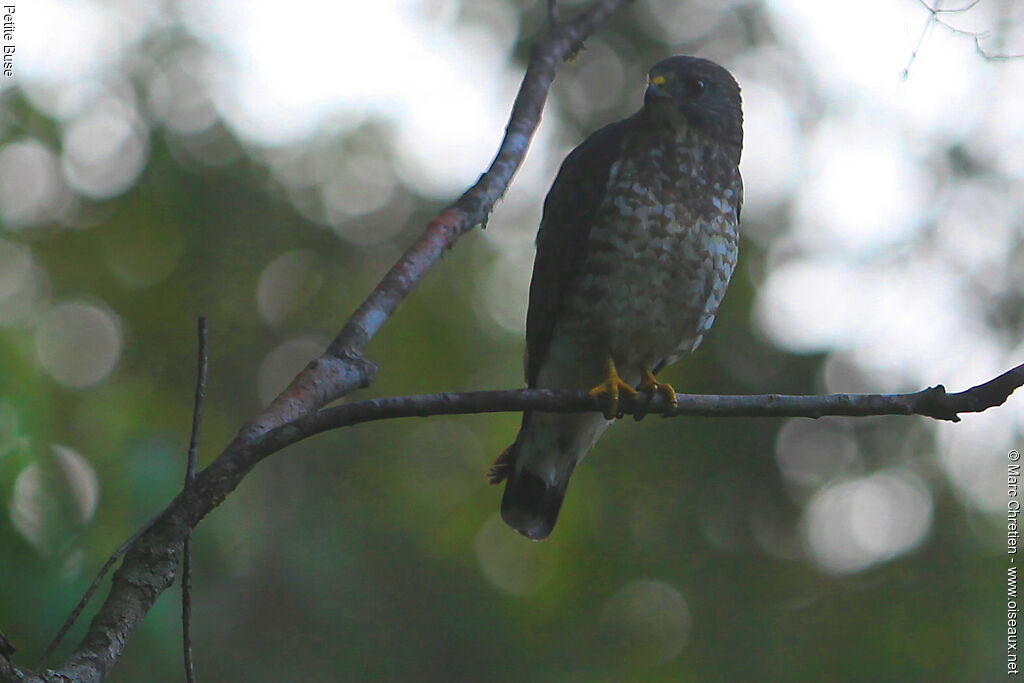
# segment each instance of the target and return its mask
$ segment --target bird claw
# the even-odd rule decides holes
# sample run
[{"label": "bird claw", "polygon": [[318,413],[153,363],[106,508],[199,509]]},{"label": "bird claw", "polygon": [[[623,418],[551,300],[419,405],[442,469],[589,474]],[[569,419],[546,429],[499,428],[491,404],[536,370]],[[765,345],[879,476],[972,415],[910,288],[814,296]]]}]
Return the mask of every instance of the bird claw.
[{"label": "bird claw", "polygon": [[666,398],[667,406],[663,412],[664,417],[670,415],[677,405],[677,398],[675,390],[671,384],[659,382],[650,371],[643,371],[642,380],[637,389],[641,398],[637,399],[637,406],[634,412],[634,420],[639,421],[646,415],[648,406],[655,395],[660,394]]},{"label": "bird claw", "polygon": [[619,377],[613,360],[608,358],[608,374],[605,380],[588,392],[589,396],[604,403],[604,417],[609,420],[622,417],[624,413],[620,404],[620,397],[624,395],[629,399],[636,399],[638,395],[634,388]]},{"label": "bird claw", "polygon": [[653,393],[648,391],[641,391],[638,392],[633,411],[633,419],[638,422],[642,420],[646,416],[649,405],[653,397]]}]

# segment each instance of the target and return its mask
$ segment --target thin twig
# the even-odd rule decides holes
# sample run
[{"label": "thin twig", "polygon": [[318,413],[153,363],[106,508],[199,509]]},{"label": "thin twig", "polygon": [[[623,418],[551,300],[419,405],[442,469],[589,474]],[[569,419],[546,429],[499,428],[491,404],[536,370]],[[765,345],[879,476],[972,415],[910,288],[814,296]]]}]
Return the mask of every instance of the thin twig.
[{"label": "thin twig", "polygon": [[[188,452],[186,473],[184,487],[188,488],[195,479],[198,466],[198,456],[201,426],[206,389],[208,366],[208,330],[207,319],[200,315],[197,326],[198,344],[197,374],[192,427]],[[191,613],[192,602],[191,598],[192,578],[191,533],[189,530],[184,538],[183,547],[182,590],[182,619],[183,653],[186,681],[192,683],[196,681],[192,654]]]},{"label": "thin twig", "polygon": [[[84,594],[40,657],[37,668],[41,668],[61,643],[65,635],[76,622],[106,575],[114,565],[138,539],[156,523],[160,516],[153,518],[112,553],[98,572]],[[207,364],[206,351],[206,319],[200,316],[199,323],[200,351],[200,366],[193,423],[193,428],[188,457],[188,473],[186,479],[186,485],[194,479],[197,467],[198,423],[201,419],[202,401],[205,395],[206,369]],[[184,589],[185,577],[190,575],[187,570],[183,576],[183,621],[185,610],[185,597],[189,592]],[[190,659],[192,653],[188,652],[185,658]],[[189,642],[186,634],[185,643]]]},{"label": "thin twig", "polygon": [[981,41],[988,36],[987,32],[974,37],[975,48],[981,57],[988,61],[1015,61],[1024,59],[1024,53],[1009,54],[995,53],[990,53],[981,45]]},{"label": "thin twig", "polygon": [[131,548],[134,543],[153,527],[160,518],[159,514],[149,521],[112,553],[97,573],[87,590],[66,619],[57,633],[40,657],[36,668],[41,668],[57,648],[70,628],[76,623],[78,618],[90,600],[103,579],[115,563]]},{"label": "thin twig", "polygon": [[934,7],[924,0],[917,1],[930,15],[926,22],[916,45],[912,52],[907,64],[902,73],[902,77],[904,81],[908,78],[910,69],[915,60],[923,44],[927,34],[933,25],[939,25],[953,33],[973,40],[976,51],[983,58],[988,61],[1007,61],[1021,59],[1024,55],[991,54],[985,50],[981,43],[990,35],[990,31],[974,32],[954,26],[941,17],[945,15],[963,14],[974,8],[982,0],[972,0],[964,6],[949,8],[943,8],[938,6],[938,0]]},{"label": "thin twig", "polygon": [[938,3],[933,7],[923,0],[918,0],[921,5],[930,13],[934,15],[943,14],[953,14],[964,13],[972,9],[979,4],[981,0],[973,0],[967,4],[961,7],[945,8],[939,7]]},{"label": "thin twig", "polygon": [[931,28],[938,20],[936,13],[922,0],[918,1],[930,11],[930,15],[923,28],[916,44],[912,51],[907,63],[901,74],[901,78],[904,82],[908,79],[910,69],[915,61],[927,35]]}]

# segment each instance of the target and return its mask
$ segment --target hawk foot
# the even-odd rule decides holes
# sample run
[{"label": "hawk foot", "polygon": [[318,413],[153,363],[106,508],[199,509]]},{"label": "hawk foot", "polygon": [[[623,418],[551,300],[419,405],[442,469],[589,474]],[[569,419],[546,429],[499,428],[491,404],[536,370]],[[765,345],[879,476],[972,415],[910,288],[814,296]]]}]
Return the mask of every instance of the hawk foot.
[{"label": "hawk foot", "polygon": [[610,420],[615,418],[622,417],[623,413],[620,408],[620,396],[625,396],[634,400],[637,396],[636,390],[619,377],[613,360],[610,356],[607,361],[607,377],[603,382],[589,391],[589,395],[604,403],[604,417]]},{"label": "hawk foot", "polygon": [[642,374],[642,380],[637,389],[639,393],[645,396],[645,400],[639,402],[633,418],[637,421],[641,420],[646,414],[646,408],[652,398],[656,395],[660,394],[665,397],[668,404],[664,412],[665,416],[669,414],[674,410],[677,405],[676,391],[671,384],[658,382],[654,375],[648,370],[644,370]]}]

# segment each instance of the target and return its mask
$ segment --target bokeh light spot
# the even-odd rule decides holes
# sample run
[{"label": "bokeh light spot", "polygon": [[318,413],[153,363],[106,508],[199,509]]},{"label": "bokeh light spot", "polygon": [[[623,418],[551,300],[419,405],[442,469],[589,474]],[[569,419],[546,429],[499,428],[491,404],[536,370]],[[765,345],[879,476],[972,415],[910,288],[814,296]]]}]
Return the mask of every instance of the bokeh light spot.
[{"label": "bokeh light spot", "polygon": [[567,90],[567,100],[575,115],[584,120],[595,112],[617,106],[621,103],[625,75],[622,59],[608,45],[598,39],[588,41],[588,59],[581,62]]},{"label": "bokeh light spot", "polygon": [[401,451],[408,455],[400,459],[400,479],[410,497],[420,502],[447,508],[485,485],[485,478],[480,475],[486,468],[486,459],[481,441],[472,430],[460,424],[448,421],[440,422],[435,420],[417,428],[407,437]]},{"label": "bokeh light spot", "polygon": [[0,240],[0,303],[22,290],[31,276],[33,265],[33,259],[29,247],[4,240]]},{"label": "bokeh light spot", "polygon": [[9,506],[9,510],[12,526],[32,545],[38,547],[45,546],[55,503],[44,487],[44,477],[42,469],[37,463],[31,463],[20,472],[15,480]]},{"label": "bokeh light spot", "polygon": [[119,321],[113,312],[88,302],[72,301],[57,304],[44,314],[36,330],[35,337],[36,354],[42,368],[58,382],[68,387],[79,389],[90,387],[104,380],[115,367],[122,353],[122,335]]},{"label": "bokeh light spot", "polygon": [[82,524],[93,518],[99,501],[99,483],[95,471],[86,458],[67,446],[53,445],[54,467],[37,462],[30,463],[16,477],[9,505],[9,513],[13,527],[40,552],[45,553],[55,550]]},{"label": "bokeh light spot", "polygon": [[196,134],[208,129],[217,122],[218,116],[210,95],[210,86],[207,80],[207,70],[214,68],[209,63],[207,57],[198,50],[182,50],[156,73],[149,85],[148,104],[151,111],[171,129],[180,134]]},{"label": "bokeh light spot", "polygon": [[[993,457],[996,453],[1005,453],[1014,448],[1021,450],[1020,432],[1015,430],[1013,423],[997,410],[990,410],[982,413],[965,415],[963,421],[955,424],[943,421],[936,426],[938,449],[941,464],[955,490],[964,501],[973,507],[994,515],[1002,515],[1005,525],[1007,508],[1007,460]],[[988,536],[987,541],[996,540]]]},{"label": "bokeh light spot", "polygon": [[104,227],[100,236],[104,260],[110,270],[121,283],[132,288],[150,287],[164,280],[174,272],[183,251],[183,239],[176,224],[166,221],[152,220],[146,223],[130,221]]},{"label": "bokeh light spot", "polygon": [[110,198],[121,194],[134,184],[143,167],[148,156],[147,128],[142,124],[134,107],[112,98],[100,102],[92,111],[71,123],[65,131],[63,142],[63,169],[70,185],[85,196],[98,199]]},{"label": "bokeh light spot", "polygon": [[841,475],[860,474],[863,470],[863,463],[855,440],[850,432],[830,423],[810,421],[802,418],[796,418],[785,421],[777,436],[775,452],[781,473],[786,483],[801,502],[805,496]]},{"label": "bokeh light spot", "polygon": [[796,238],[803,244],[849,252],[876,250],[908,239],[919,226],[928,195],[923,175],[906,143],[906,136],[895,127],[884,128],[866,116],[849,121],[829,119],[818,131],[811,144],[806,177],[796,198],[797,208]]},{"label": "bokeh light spot", "polygon": [[677,0],[646,0],[637,5],[636,14],[642,26],[653,37],[667,44],[674,45],[695,41],[707,36],[722,19],[722,14],[734,0],[711,3],[699,2],[682,3]]},{"label": "bokeh light spot", "polygon": [[741,170],[744,181],[743,203],[745,215],[756,214],[776,207],[788,198],[796,181],[801,148],[795,112],[783,93],[770,84],[749,79],[743,80],[744,146],[741,161]]},{"label": "bokeh light spot", "polygon": [[755,497],[760,486],[756,478],[749,473],[741,470],[733,469],[722,471],[708,478],[700,490],[700,503],[698,507],[698,520],[702,534],[716,549],[727,552],[746,552],[752,547],[753,541],[751,524],[752,514],[750,502]]},{"label": "bokeh light spot", "polygon": [[692,620],[688,604],[681,592],[673,586],[663,581],[644,579],[628,583],[608,600],[602,610],[601,622],[606,640],[616,660],[636,665],[652,666],[665,663],[677,657],[686,645],[691,630]]},{"label": "bokeh light spot", "polygon": [[59,213],[67,204],[69,197],[60,174],[57,158],[53,152],[40,142],[34,139],[5,145],[0,152],[0,215],[8,227],[17,228],[49,220]]},{"label": "bokeh light spot", "polygon": [[551,543],[538,543],[529,541],[506,526],[496,514],[481,526],[475,540],[476,555],[483,574],[498,589],[514,595],[525,596],[536,592],[550,580],[557,564],[557,546]]},{"label": "bokeh light spot", "polygon": [[480,274],[484,279],[483,286],[478,288],[475,302],[479,317],[484,320],[489,320],[496,324],[502,331],[516,335],[522,335],[525,331],[525,323],[530,279],[534,254],[533,244],[522,244],[516,245],[508,245],[498,253],[492,265],[488,268],[483,268]]},{"label": "bokeh light spot", "polygon": [[323,276],[316,254],[309,249],[300,249],[287,252],[278,257],[265,267],[260,276],[257,288],[257,301],[260,312],[265,321],[271,324],[277,324],[283,321],[290,313],[310,301],[319,289],[323,281]]},{"label": "bokeh light spot", "polygon": [[38,266],[30,247],[0,239],[0,326],[8,326],[31,323],[35,316],[38,302],[45,288],[46,280],[44,271]]},{"label": "bokeh light spot", "polygon": [[804,539],[812,559],[827,572],[838,574],[851,574],[892,559],[913,549],[923,541],[931,528],[933,503],[930,491],[917,475],[905,469],[891,469],[865,478],[843,481],[821,490],[809,503],[804,516]]},{"label": "bokeh light spot", "polygon": [[57,444],[53,444],[52,449],[57,463],[75,512],[78,523],[85,523],[92,519],[96,511],[99,500],[99,482],[96,472],[88,460],[82,455],[69,447]]},{"label": "bokeh light spot", "polygon": [[403,223],[385,220],[378,221],[371,230],[351,219],[380,210],[388,203],[395,191],[395,180],[390,166],[385,160],[371,156],[357,156],[349,155],[321,187],[323,205],[327,221],[339,236],[357,245],[370,246],[382,243],[392,238],[405,227]]}]

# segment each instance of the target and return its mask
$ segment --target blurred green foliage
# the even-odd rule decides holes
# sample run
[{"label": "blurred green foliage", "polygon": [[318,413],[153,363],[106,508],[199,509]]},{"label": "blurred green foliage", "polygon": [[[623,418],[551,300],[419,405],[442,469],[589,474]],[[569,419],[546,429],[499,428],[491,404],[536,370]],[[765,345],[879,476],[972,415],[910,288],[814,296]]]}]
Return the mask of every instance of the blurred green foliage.
[{"label": "blurred green foliage", "polygon": [[[557,531],[549,542],[531,545],[497,522],[499,491],[486,485],[486,467],[515,435],[519,416],[508,414],[370,423],[316,437],[267,459],[196,531],[194,644],[200,681],[368,680],[691,681],[988,681],[1001,669],[1003,559],[978,538],[996,535],[987,519],[967,510],[932,476],[932,529],[921,548],[860,572],[838,577],[820,569],[801,549],[800,520],[807,499],[783,483],[774,456],[780,421],[672,419],[622,423],[609,432],[576,474]],[[261,156],[219,123],[191,137],[153,124],[146,168],[126,192],[108,200],[79,199],[61,219],[0,236],[30,251],[42,288],[25,318],[0,328],[0,625],[26,666],[38,656],[109,553],[168,502],[181,485],[192,403],[197,314],[211,320],[210,377],[202,456],[208,462],[260,406],[260,383],[277,390],[336,330],[442,202],[399,185],[388,207],[353,219],[346,231],[395,233],[372,246],[359,246],[304,216]],[[381,366],[377,384],[351,398],[521,386],[522,338],[483,317],[478,284],[499,255],[499,243],[473,232],[439,263],[367,350]],[[822,356],[793,356],[773,347],[751,325],[755,281],[766,266],[762,243],[747,240],[724,308],[705,346],[663,375],[683,392],[816,392]],[[81,390],[64,386],[38,365],[34,323],[54,301],[89,301],[116,315],[123,344],[111,376]],[[741,6],[728,22],[683,45],[659,42],[638,12],[622,12],[591,42],[617,57],[630,83],[665,52],[694,52],[716,39],[721,60],[772,37],[751,6]],[[181,681],[177,588],[160,597],[110,678],[115,681]],[[901,450],[927,463],[933,440],[918,418],[829,421],[854,435],[870,470],[900,461]],[[557,105],[589,58],[586,50],[560,76],[549,116],[562,120],[572,145],[588,131],[636,107],[630,100],[590,111]],[[59,124],[39,113],[16,90],[5,93],[6,143],[31,137],[59,150]],[[370,123],[315,144],[340,151],[362,146],[387,159],[387,132]],[[80,513],[91,483],[53,452],[55,443],[72,448],[95,472],[96,513]],[[257,290],[270,262],[295,253],[293,275],[279,281],[262,313]],[[515,58],[521,62],[545,14],[536,3],[524,9]],[[49,530],[31,542],[13,509],[20,505]],[[745,222],[771,236],[780,217],[745,213]],[[53,663],[72,649],[85,621],[68,638]],[[40,483],[17,494],[31,465]],[[140,96],[148,84],[132,73]]]}]

